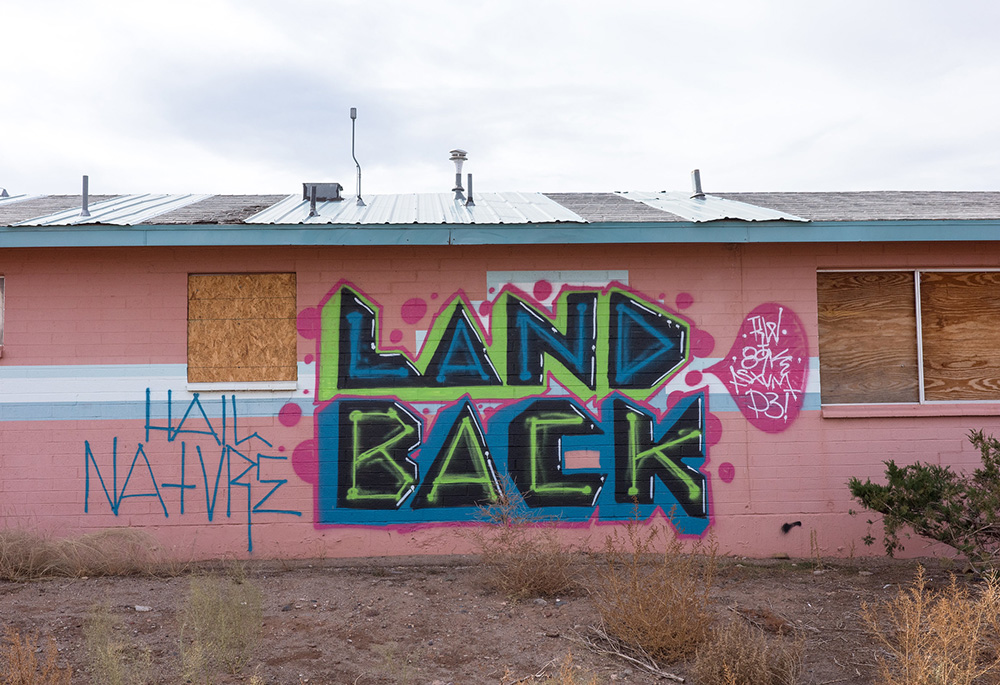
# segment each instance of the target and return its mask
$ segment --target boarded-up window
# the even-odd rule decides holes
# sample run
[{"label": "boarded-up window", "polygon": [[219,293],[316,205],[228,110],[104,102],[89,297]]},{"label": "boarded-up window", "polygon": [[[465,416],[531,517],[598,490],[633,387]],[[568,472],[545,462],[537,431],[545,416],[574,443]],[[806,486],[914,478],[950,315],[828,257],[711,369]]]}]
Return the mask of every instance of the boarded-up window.
[{"label": "boarded-up window", "polygon": [[825,403],[869,403],[914,402],[919,401],[917,361],[916,316],[914,277],[913,272],[818,273],[818,306],[821,401]]},{"label": "boarded-up window", "polygon": [[188,281],[188,381],[212,383],[282,381],[293,381],[297,379],[296,330],[296,277],[294,273],[264,274],[191,274]]},{"label": "boarded-up window", "polygon": [[821,401],[826,404],[857,403],[906,403],[963,400],[1000,400],[1000,346],[996,342],[1000,332],[1000,273],[993,272],[861,271],[857,272],[820,272],[817,277]]},{"label": "boarded-up window", "polygon": [[920,274],[921,315],[923,324],[923,364],[925,396],[927,400],[977,400],[1000,399],[1000,273],[924,273]]}]

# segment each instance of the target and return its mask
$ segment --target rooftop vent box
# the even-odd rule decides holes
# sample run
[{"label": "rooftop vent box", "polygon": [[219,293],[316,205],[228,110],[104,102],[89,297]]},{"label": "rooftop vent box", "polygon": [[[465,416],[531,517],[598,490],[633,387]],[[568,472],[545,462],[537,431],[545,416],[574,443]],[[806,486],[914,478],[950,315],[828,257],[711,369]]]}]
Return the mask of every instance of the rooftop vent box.
[{"label": "rooftop vent box", "polygon": [[335,182],[333,183],[303,183],[303,200],[311,200],[313,192],[315,188],[315,200],[318,202],[335,201],[342,201],[343,199],[340,193],[343,189],[341,184]]}]

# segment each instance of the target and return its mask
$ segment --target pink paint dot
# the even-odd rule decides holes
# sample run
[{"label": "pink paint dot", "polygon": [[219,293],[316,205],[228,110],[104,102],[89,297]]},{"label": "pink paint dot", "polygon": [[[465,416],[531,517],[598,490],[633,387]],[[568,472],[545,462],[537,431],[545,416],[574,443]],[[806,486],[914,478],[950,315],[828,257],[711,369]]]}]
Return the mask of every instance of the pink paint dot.
[{"label": "pink paint dot", "polygon": [[402,331],[398,329],[394,329],[390,334],[390,341],[395,344],[400,342],[403,337]]},{"label": "pink paint dot", "polygon": [[303,392],[304,395],[306,395],[310,394],[310,391],[308,389],[304,389]]},{"label": "pink paint dot", "polygon": [[690,386],[697,386],[701,384],[703,377],[701,371],[692,371],[687,373],[685,377],[685,382]]},{"label": "pink paint dot", "polygon": [[701,358],[708,357],[712,352],[715,346],[715,341],[713,335],[702,329],[694,329],[692,336],[691,351],[694,356]]},{"label": "pink paint dot", "polygon": [[540,302],[549,298],[553,291],[553,285],[548,281],[543,279],[536,282],[533,289],[533,294],[536,300]]},{"label": "pink paint dot", "polygon": [[422,411],[423,414],[428,415],[430,414],[430,409],[425,407]]},{"label": "pink paint dot", "polygon": [[298,445],[294,450],[292,456],[292,465],[295,472],[301,479],[309,483],[314,484],[318,483],[318,463],[317,444],[315,440],[308,440]]},{"label": "pink paint dot", "polygon": [[496,292],[496,288],[494,287],[490,287],[488,291],[490,295]]},{"label": "pink paint dot", "polygon": [[735,469],[734,465],[728,462],[724,462],[719,465],[718,472],[719,478],[725,483],[730,483],[734,480],[735,474]]},{"label": "pink paint dot", "polygon": [[694,300],[693,296],[689,293],[681,293],[677,295],[675,302],[678,309],[685,309],[689,307],[693,304]]},{"label": "pink paint dot", "polygon": [[278,451],[281,453],[285,452],[286,450],[285,446],[282,445],[278,447]]},{"label": "pink paint dot", "polygon": [[418,323],[425,315],[427,311],[427,302],[421,298],[411,298],[404,303],[401,308],[401,316],[405,323],[412,325]]},{"label": "pink paint dot", "polygon": [[662,292],[658,295],[658,299],[661,301],[665,300],[666,296],[666,294]]},{"label": "pink paint dot", "polygon": [[281,407],[278,415],[279,421],[285,426],[291,427],[297,424],[301,418],[302,414],[302,410],[300,406],[294,403],[288,403]]},{"label": "pink paint dot", "polygon": [[432,300],[436,300],[438,297],[438,292],[437,294],[436,292],[431,294],[431,298]]},{"label": "pink paint dot", "polygon": [[314,355],[310,354],[306,354],[304,358],[304,363],[309,364],[313,363],[314,359]]},{"label": "pink paint dot", "polygon": [[299,335],[307,339],[318,339],[320,334],[321,326],[321,322],[320,311],[316,308],[307,308],[298,313],[296,324]]},{"label": "pink paint dot", "polygon": [[480,304],[479,309],[479,314],[484,317],[490,315],[492,310],[492,303],[484,301]]},{"label": "pink paint dot", "polygon": [[710,447],[720,443],[723,431],[721,418],[713,414],[709,414],[706,418],[706,433],[707,443]]}]

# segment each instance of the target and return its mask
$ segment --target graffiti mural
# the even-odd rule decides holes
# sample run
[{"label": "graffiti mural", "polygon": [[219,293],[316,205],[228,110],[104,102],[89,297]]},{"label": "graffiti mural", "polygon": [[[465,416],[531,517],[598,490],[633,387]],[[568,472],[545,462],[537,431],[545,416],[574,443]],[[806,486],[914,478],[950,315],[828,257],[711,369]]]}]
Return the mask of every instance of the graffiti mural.
[{"label": "graffiti mural", "polygon": [[[114,516],[181,516],[245,523],[248,551],[254,548],[254,524],[265,517],[303,516],[301,511],[274,504],[293,473],[313,488],[314,526],[389,526],[401,529],[472,522],[482,506],[509,492],[541,516],[576,526],[666,512],[680,535],[702,536],[712,522],[709,447],[719,443],[723,422],[709,411],[710,388],[728,391],[748,423],[771,434],[788,429],[799,414],[805,397],[809,358],[805,329],[797,314],[777,303],[761,304],[746,316],[727,355],[713,359],[714,337],[678,311],[693,305],[688,293],[677,295],[675,310],[624,285],[534,288],[532,295],[510,284],[491,289],[491,299],[473,302],[461,290],[441,299],[433,312],[421,298],[406,300],[398,317],[412,329],[405,345],[401,330],[385,331],[382,306],[353,284],[337,283],[318,306],[299,313],[299,334],[316,341],[317,356],[306,355],[305,364],[315,364],[315,385],[312,418],[313,435],[287,456],[257,432],[241,431],[235,394],[208,401],[193,393],[178,401],[169,389],[156,403],[146,391],[145,422],[137,436],[112,436],[106,444],[84,441],[84,512],[110,511]],[[301,405],[290,401],[277,412],[277,424],[292,429],[304,417]],[[727,462],[711,466],[721,484],[733,481],[735,467]]]},{"label": "graffiti mural", "polygon": [[[510,285],[489,302],[473,304],[460,291],[444,301],[425,333],[419,355],[382,342],[386,338],[380,321],[381,307],[356,288],[343,282],[333,289],[318,310],[318,342],[316,439],[295,469],[315,486],[317,525],[427,525],[471,520],[481,505],[494,501],[507,478],[527,506],[566,522],[629,518],[638,506],[644,515],[658,508],[671,513],[679,533],[701,535],[709,524],[709,484],[703,468],[707,459],[707,394],[703,391],[675,397],[666,411],[656,409],[647,401],[682,370],[691,358],[691,321],[624,287],[564,288],[547,307]],[[410,300],[403,314],[412,317],[418,305]]]},{"label": "graffiti mural", "polygon": [[[84,496],[84,512],[90,513],[92,490],[98,503],[102,498],[116,517],[128,511],[127,499],[152,500],[167,519],[173,512],[185,516],[185,508],[191,509],[190,498],[202,496],[204,514],[210,523],[221,516],[231,520],[236,512],[245,512],[248,551],[253,551],[253,525],[255,517],[267,514],[302,516],[300,511],[270,508],[269,499],[289,480],[266,477],[270,463],[287,461],[287,457],[262,453],[252,447],[256,442],[269,449],[272,444],[255,432],[241,436],[235,395],[219,399],[220,417],[213,422],[197,392],[187,403],[181,402],[176,413],[172,393],[168,391],[166,400],[167,418],[161,422],[153,418],[151,394],[147,388],[144,439],[127,448],[123,439],[113,437],[109,452],[96,448],[87,440],[84,444],[85,475]],[[179,476],[179,482],[159,480],[156,471],[168,469]],[[166,464],[162,461],[164,444],[174,463]],[[150,448],[157,448],[158,461],[149,459]]]}]

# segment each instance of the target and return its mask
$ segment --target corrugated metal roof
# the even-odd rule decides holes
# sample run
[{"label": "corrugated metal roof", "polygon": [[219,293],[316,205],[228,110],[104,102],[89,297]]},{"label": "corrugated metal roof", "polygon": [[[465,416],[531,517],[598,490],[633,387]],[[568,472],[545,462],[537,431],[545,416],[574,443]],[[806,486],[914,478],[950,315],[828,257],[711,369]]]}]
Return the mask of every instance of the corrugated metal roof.
[{"label": "corrugated metal roof", "polygon": [[19,202],[40,198],[45,196],[44,195],[34,194],[21,194],[19,195],[13,195],[5,197],[0,197],[0,205],[5,206]]},{"label": "corrugated metal roof", "polygon": [[[735,211],[718,211],[714,215],[692,216],[692,208],[719,207],[742,207],[737,221],[759,223],[765,218],[820,222],[963,221],[1000,221],[1000,192],[914,191],[879,191],[875,192],[745,193],[717,193],[704,200],[691,200],[686,193],[546,193],[547,202],[537,194],[497,193],[478,195],[476,208],[457,207],[450,193],[430,197],[432,202],[415,195],[370,196],[368,208],[356,208],[352,199],[319,207],[324,216],[308,221],[308,204],[286,195],[152,195],[138,196],[90,195],[91,218],[79,218],[82,196],[22,194],[0,199],[0,234],[11,226],[20,226],[26,237],[33,227],[81,226],[85,224],[131,226],[151,224],[182,228],[209,224],[240,225],[252,219],[253,224],[316,224],[316,228],[354,227],[360,224],[435,227],[454,231],[457,224],[470,229],[494,227],[499,231],[518,226],[549,225],[558,233],[561,222],[615,225],[617,231],[623,223],[638,229],[659,224],[665,227],[734,217]],[[117,207],[121,212],[97,216],[100,207]],[[669,197],[679,198],[679,202],[668,206]],[[642,202],[639,198],[660,198]],[[794,241],[806,236],[797,233]],[[772,221],[777,229],[782,222]]]},{"label": "corrugated metal roof", "polygon": [[689,193],[674,191],[648,192],[638,191],[627,191],[616,193],[622,196],[679,216],[686,220],[698,223],[725,220],[758,221],[768,221],[783,220],[805,222],[809,220],[800,217],[775,210],[706,194],[703,198],[692,198]]},{"label": "corrugated metal roof", "polygon": [[473,207],[455,201],[452,193],[426,194],[398,194],[374,195],[366,198],[367,205],[359,207],[353,199],[316,203],[317,216],[310,218],[310,202],[296,195],[290,196],[273,206],[246,219],[248,224],[442,224],[517,224],[540,223],[587,223],[582,217],[540,193],[492,192],[475,194]]},{"label": "corrugated metal roof", "polygon": [[94,203],[88,207],[89,217],[80,216],[80,206],[24,221],[16,225],[45,226],[103,224],[127,226],[135,225],[213,196],[209,194],[168,195],[164,194],[144,194],[142,195],[129,195]]}]

